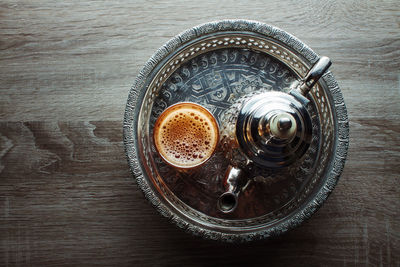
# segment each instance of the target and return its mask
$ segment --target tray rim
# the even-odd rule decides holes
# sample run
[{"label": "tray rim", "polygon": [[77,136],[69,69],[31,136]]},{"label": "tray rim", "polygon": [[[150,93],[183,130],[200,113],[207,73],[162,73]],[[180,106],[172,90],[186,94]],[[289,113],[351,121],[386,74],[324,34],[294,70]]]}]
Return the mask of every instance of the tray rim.
[{"label": "tray rim", "polygon": [[204,238],[232,242],[242,242],[265,238],[278,235],[296,227],[314,214],[327,198],[334,188],[343,170],[349,142],[349,129],[347,113],[342,94],[337,83],[332,74],[328,71],[322,78],[327,85],[333,98],[332,110],[341,120],[335,125],[338,136],[333,160],[325,183],[312,200],[307,203],[303,208],[285,220],[269,228],[254,232],[238,233],[227,233],[206,229],[186,221],[177,215],[158,198],[154,191],[154,187],[149,182],[145,176],[140,163],[138,152],[135,147],[137,147],[136,128],[137,121],[136,114],[141,105],[136,105],[144,95],[142,88],[153,69],[171,53],[189,41],[217,32],[228,31],[240,32],[245,31],[254,32],[283,43],[304,58],[311,64],[315,63],[319,58],[317,54],[301,41],[292,35],[276,27],[255,21],[247,20],[221,20],[198,25],[179,34],[160,47],[146,63],[135,80],[130,90],[124,115],[123,130],[125,152],[132,174],[141,190],[152,205],[165,217],[171,220],[174,224],[190,233]]}]

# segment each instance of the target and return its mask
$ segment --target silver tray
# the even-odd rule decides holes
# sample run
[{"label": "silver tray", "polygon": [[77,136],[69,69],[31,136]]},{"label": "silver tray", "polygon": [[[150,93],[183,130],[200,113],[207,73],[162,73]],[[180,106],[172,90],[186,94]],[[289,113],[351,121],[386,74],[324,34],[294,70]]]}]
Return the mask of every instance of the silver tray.
[{"label": "silver tray", "polygon": [[303,159],[288,168],[277,170],[254,168],[251,174],[254,178],[241,195],[237,209],[229,215],[217,210],[217,199],[223,191],[222,179],[228,163],[220,149],[215,154],[203,167],[189,174],[177,171],[162,161],[155,150],[152,138],[152,131],[155,121],[164,109],[177,102],[186,101],[198,103],[209,109],[220,123],[222,113],[238,98],[259,91],[287,91],[293,81],[302,79],[310,68],[319,58],[310,48],[293,36],[279,29],[259,22],[243,20],[225,20],[204,24],[185,31],[162,46],[147,62],[132,86],[127,102],[124,120],[124,140],[127,158],[134,177],[147,198],[161,214],[180,227],[195,235],[223,241],[246,241],[278,235],[298,225],[316,211],[334,188],[343,169],[349,140],[347,111],[338,85],[330,72],[325,73],[318,83],[308,95],[311,104],[308,109],[313,122],[313,136],[310,147]]}]

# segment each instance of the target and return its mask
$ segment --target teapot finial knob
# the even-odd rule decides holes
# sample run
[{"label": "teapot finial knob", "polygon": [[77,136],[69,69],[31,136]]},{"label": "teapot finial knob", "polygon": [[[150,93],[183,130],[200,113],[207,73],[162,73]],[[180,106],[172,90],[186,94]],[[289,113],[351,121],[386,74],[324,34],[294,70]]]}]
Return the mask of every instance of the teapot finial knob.
[{"label": "teapot finial knob", "polygon": [[285,112],[283,112],[273,116],[269,125],[269,128],[272,136],[275,138],[283,140],[288,140],[293,139],[295,135],[297,130],[297,126],[295,118],[289,113]]}]

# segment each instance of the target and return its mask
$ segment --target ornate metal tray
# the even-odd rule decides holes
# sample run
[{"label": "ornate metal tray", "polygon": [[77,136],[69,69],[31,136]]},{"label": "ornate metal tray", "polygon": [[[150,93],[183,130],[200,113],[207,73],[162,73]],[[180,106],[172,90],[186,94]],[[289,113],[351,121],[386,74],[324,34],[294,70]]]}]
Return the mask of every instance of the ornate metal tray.
[{"label": "ornate metal tray", "polygon": [[130,91],[124,117],[124,143],[129,164],[134,177],[147,198],[161,214],[189,232],[206,238],[227,241],[246,241],[278,235],[298,225],[317,210],[333,189],[343,169],[348,145],[348,121],[346,109],[341,92],[332,74],[327,71],[308,95],[311,104],[308,111],[311,115],[313,135],[309,149],[302,160],[283,170],[256,168],[252,171],[253,180],[247,184],[237,208],[233,213],[226,214],[217,209],[217,199],[223,191],[222,179],[228,163],[219,148],[215,154],[205,165],[190,174],[179,172],[162,161],[155,150],[152,138],[152,131],[155,121],[164,109],[177,102],[186,101],[198,103],[209,109],[220,123],[222,113],[239,98],[258,91],[287,91],[291,83],[302,78],[319,57],[301,41],[280,29],[259,22],[240,20],[225,20],[201,25],[181,33],[161,47],[144,66]]}]

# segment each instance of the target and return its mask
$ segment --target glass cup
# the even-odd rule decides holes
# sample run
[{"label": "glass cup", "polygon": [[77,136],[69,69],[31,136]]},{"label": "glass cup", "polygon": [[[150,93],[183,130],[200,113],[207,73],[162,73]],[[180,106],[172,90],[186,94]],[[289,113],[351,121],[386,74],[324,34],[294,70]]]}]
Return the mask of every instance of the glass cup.
[{"label": "glass cup", "polygon": [[153,138],[156,149],[159,154],[164,161],[171,166],[181,170],[189,170],[203,165],[214,153],[218,144],[219,138],[219,127],[217,122],[213,115],[205,108],[195,103],[189,102],[180,102],[169,107],[160,115],[156,121],[153,132]]}]

